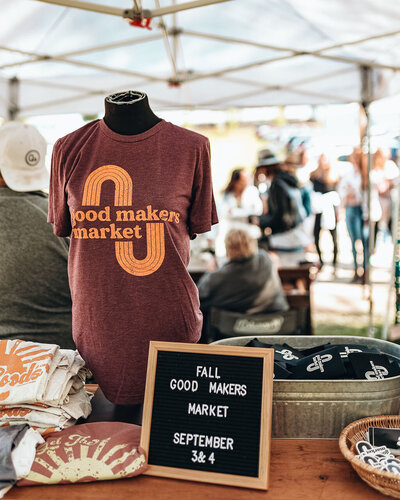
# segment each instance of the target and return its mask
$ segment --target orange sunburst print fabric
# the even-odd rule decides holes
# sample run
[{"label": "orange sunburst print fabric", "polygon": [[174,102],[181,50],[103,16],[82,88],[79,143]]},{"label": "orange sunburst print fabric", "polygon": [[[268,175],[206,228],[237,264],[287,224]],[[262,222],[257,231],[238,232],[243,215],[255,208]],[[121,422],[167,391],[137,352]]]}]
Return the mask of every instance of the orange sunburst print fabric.
[{"label": "orange sunburst print fabric", "polygon": [[7,405],[21,403],[34,403],[42,400],[49,376],[55,369],[54,362],[54,358],[59,348],[57,345],[47,344],[40,344],[32,342],[26,342],[19,340],[6,340],[0,340],[0,404]]},{"label": "orange sunburst print fabric", "polygon": [[116,479],[124,477],[132,477],[142,473],[146,468],[146,462],[144,452],[139,446],[141,427],[131,424],[108,422],[95,423],[78,425],[68,429],[45,436],[45,443],[37,448],[36,456],[29,475],[24,479],[18,482],[18,486],[46,484],[86,482]]}]

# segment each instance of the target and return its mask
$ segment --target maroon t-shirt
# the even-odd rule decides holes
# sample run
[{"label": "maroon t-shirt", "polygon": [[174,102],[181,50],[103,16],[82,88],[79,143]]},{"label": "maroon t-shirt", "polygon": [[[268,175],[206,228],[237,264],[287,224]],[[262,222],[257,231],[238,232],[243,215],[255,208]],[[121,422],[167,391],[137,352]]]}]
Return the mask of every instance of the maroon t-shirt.
[{"label": "maroon t-shirt", "polygon": [[54,223],[54,233],[59,236],[71,236],[69,259],[69,278],[73,307],[73,336],[77,347],[108,399],[117,404],[135,404],[143,401],[149,341],[197,342],[201,333],[202,317],[199,307],[198,291],[187,270],[190,253],[190,237],[207,231],[218,222],[212,190],[208,139],[163,120],[144,133],[132,136],[120,135],[110,130],[102,120],[96,120],[57,141],[53,150],[48,221]]}]

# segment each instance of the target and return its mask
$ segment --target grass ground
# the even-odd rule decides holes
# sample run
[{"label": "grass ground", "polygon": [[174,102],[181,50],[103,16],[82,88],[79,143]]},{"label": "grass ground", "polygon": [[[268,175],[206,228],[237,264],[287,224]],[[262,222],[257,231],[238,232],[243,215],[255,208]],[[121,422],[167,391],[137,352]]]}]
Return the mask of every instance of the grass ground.
[{"label": "grass ground", "polygon": [[[335,336],[339,335],[348,336],[361,336],[368,337],[368,325],[364,326],[359,326],[356,316],[354,320],[350,318],[348,324],[342,325],[332,324],[332,322],[328,317],[327,320],[321,319],[319,323],[315,326],[315,334],[318,335]],[[381,338],[383,325],[379,324],[374,326],[374,338]]]},{"label": "grass ground", "polygon": [[[322,281],[318,279],[313,285],[313,323],[315,335],[349,335],[368,336],[369,332],[370,306],[367,287],[360,285]],[[389,285],[376,283],[373,286],[373,307],[371,336],[381,339],[387,311],[388,294],[394,292],[389,290]]]},{"label": "grass ground", "polygon": [[[353,271],[350,243],[344,225],[339,226],[339,264],[335,272],[330,264],[323,267],[312,286],[312,311],[314,331],[315,335],[347,335],[368,336],[369,332],[370,306],[368,287],[351,283]],[[373,329],[371,333],[375,338],[381,338],[386,316],[389,316],[389,334],[394,318],[394,292],[391,284],[391,275],[393,248],[391,242],[378,237],[376,251],[371,260],[372,300],[372,321]],[[322,245],[324,256],[329,263],[331,257],[331,243],[329,235],[326,231],[322,236]],[[388,300],[391,304],[388,310]]]}]

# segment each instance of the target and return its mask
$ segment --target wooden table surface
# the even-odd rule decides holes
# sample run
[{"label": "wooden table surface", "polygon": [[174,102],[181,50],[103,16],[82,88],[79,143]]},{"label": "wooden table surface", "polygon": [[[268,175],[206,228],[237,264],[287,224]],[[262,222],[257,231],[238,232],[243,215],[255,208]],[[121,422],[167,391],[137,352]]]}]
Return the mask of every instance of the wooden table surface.
[{"label": "wooden table surface", "polygon": [[244,500],[266,498],[278,500],[370,500],[386,498],[372,489],[361,480],[341,454],[336,440],[272,440],[271,452],[270,487],[267,492],[262,491],[146,476],[139,476],[135,478],[84,484],[23,487],[15,487],[5,496],[6,500],[22,499],[31,500],[173,500],[211,500],[215,499],[228,500]]},{"label": "wooden table surface", "polygon": [[[188,481],[160,478],[144,475],[129,479],[78,484],[24,487],[15,487],[5,495],[6,500],[20,499],[31,500],[189,500],[247,500],[266,498],[273,500],[370,500],[386,498],[362,481],[341,454],[336,440],[284,440],[272,439],[271,451],[270,484],[268,492]],[[86,422],[107,421],[122,421],[136,423],[139,416],[130,411],[120,409],[107,400],[96,384],[85,386],[89,392],[95,393],[92,403],[93,412]]]}]

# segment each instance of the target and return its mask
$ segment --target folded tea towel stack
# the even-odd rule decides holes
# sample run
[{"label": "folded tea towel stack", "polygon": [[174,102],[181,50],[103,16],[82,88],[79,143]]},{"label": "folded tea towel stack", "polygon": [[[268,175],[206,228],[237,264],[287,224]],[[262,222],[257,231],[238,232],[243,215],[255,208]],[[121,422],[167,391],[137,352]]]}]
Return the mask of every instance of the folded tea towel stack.
[{"label": "folded tea towel stack", "polygon": [[83,360],[77,351],[60,349],[58,345],[0,339],[0,426],[27,423],[42,433],[55,431],[72,425],[81,417],[85,418],[90,414],[91,408],[90,401],[91,395],[86,392],[84,386],[86,378],[89,372],[85,365]]}]

